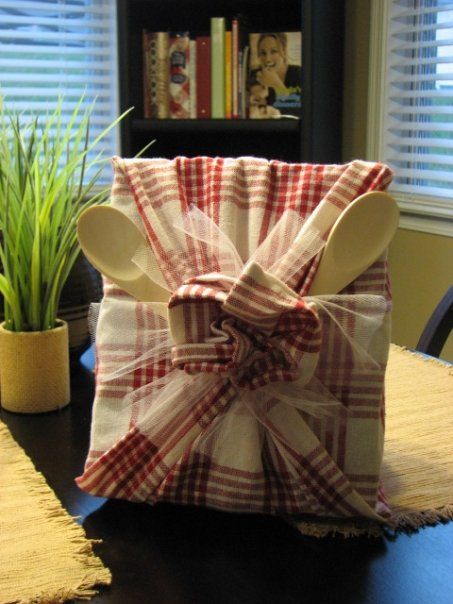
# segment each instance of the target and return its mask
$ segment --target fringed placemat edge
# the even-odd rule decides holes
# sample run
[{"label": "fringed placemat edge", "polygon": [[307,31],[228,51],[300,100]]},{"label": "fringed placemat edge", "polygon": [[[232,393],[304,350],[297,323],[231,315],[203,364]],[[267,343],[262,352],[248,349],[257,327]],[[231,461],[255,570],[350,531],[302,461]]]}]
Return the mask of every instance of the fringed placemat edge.
[{"label": "fringed placemat edge", "polygon": [[449,375],[453,375],[453,364],[439,358],[428,355],[421,353],[414,349],[404,346],[393,343],[391,343],[390,348],[404,353],[410,355],[415,358],[429,364],[430,363],[434,365],[442,367],[448,371]]},{"label": "fringed placemat edge", "polygon": [[364,519],[319,519],[307,521],[292,521],[291,524],[303,535],[321,538],[330,537],[382,537],[388,535],[402,533],[408,534],[413,533],[422,528],[448,522],[453,520],[453,503],[433,509],[418,511],[396,513],[384,523],[368,522]]},{"label": "fringed placemat edge", "polygon": [[[72,554],[84,570],[84,575],[80,584],[51,591],[47,590],[36,594],[33,599],[33,604],[42,604],[63,602],[69,599],[88,599],[96,595],[99,591],[94,586],[106,586],[111,584],[112,576],[110,570],[104,566],[102,560],[93,553],[93,545],[101,541],[87,538],[84,530],[68,512],[63,507],[41,472],[37,471],[32,461],[12,436],[7,426],[0,420],[0,436],[2,440],[2,455],[13,454],[8,463],[13,465],[17,477],[24,484],[26,489],[36,495],[36,504],[51,523],[58,530],[64,529],[66,538],[74,548]],[[30,602],[29,597],[25,599],[21,596],[14,600],[4,600],[0,589],[0,604],[12,603],[23,604]]]}]

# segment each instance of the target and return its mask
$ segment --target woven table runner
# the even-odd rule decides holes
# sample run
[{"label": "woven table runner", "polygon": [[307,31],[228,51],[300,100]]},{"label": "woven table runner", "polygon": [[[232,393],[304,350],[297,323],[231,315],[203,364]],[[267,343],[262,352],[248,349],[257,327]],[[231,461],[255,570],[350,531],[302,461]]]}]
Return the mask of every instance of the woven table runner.
[{"label": "woven table runner", "polygon": [[36,471],[31,461],[13,439],[6,426],[0,422],[0,604],[47,603],[63,602],[75,598],[87,599],[97,593],[95,585],[110,585],[111,573],[92,552],[92,542],[86,539],[84,531],[63,508],[41,474]]},{"label": "woven table runner", "polygon": [[387,527],[367,523],[326,521],[306,521],[296,524],[302,533],[321,537],[330,534],[340,534],[344,536],[357,536],[363,534],[379,536],[389,529],[411,531],[426,525],[453,520],[453,367],[434,358],[429,358],[392,344],[386,374],[386,427],[382,477],[384,491],[393,513]]}]

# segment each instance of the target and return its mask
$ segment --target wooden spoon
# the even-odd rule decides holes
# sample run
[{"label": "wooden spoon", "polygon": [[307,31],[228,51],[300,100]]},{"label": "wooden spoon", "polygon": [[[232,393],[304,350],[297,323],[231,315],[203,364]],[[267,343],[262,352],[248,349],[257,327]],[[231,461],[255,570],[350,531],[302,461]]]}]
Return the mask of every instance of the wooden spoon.
[{"label": "wooden spoon", "polygon": [[[155,302],[159,304],[167,304],[170,296],[169,292],[141,270],[132,260],[135,253],[141,246],[148,246],[147,241],[135,223],[122,212],[109,206],[95,206],[84,211],[79,218],[77,225],[77,233],[80,245],[87,258],[100,272],[117,285],[140,301]],[[154,259],[152,271],[163,279]]]},{"label": "wooden spoon", "polygon": [[341,214],[330,231],[317,271],[308,295],[337,294],[376,261],[389,245],[397,229],[399,218],[399,209],[394,199],[385,192],[370,192],[359,197],[350,204]]}]

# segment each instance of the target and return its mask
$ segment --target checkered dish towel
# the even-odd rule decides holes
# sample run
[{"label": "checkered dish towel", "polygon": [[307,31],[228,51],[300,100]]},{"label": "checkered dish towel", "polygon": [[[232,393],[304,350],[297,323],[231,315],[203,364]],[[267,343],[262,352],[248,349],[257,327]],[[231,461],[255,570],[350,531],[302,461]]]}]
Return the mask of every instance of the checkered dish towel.
[{"label": "checkered dish towel", "polygon": [[327,235],[339,215],[355,197],[372,190],[385,190],[391,179],[390,169],[380,164],[357,161],[344,165],[291,164],[254,158],[180,158],[173,159],[114,159],[115,176],[111,204],[129,216],[146,235],[149,246],[133,258],[168,293],[169,303],[141,303],[107,281],[96,330],[96,390],[90,448],[83,475],[77,479],[79,487],[93,495],[151,502],[165,501],[205,506],[230,511],[346,517],[360,516],[382,521],[389,512],[379,481],[384,431],[383,382],[388,353],[390,298],[385,257],[380,259],[338,295],[311,297],[309,291]]}]

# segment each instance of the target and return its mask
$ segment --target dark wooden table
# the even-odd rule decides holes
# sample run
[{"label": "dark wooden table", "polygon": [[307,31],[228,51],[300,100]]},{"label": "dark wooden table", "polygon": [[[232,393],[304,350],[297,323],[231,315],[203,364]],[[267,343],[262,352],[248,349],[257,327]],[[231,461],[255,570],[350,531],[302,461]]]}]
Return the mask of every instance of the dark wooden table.
[{"label": "dark wooden table", "polygon": [[92,603],[133,604],[137,603],[176,604],[259,604],[322,603],[335,602],[339,604],[453,604],[453,523],[423,529],[412,535],[401,534],[391,538],[338,538],[319,539],[302,536],[280,519],[263,516],[231,514],[162,504],[155,506],[95,498],[82,493],[73,482],[81,472],[87,450],[94,385],[89,352],[72,375],[72,398],[70,406],[58,412],[34,416],[20,416],[1,410],[1,418],[44,476],[70,514],[79,516],[88,537],[104,541],[94,549],[113,573],[113,582],[109,588],[103,588]]}]

